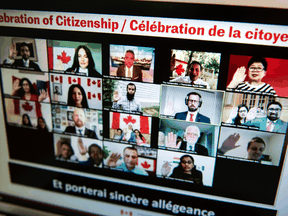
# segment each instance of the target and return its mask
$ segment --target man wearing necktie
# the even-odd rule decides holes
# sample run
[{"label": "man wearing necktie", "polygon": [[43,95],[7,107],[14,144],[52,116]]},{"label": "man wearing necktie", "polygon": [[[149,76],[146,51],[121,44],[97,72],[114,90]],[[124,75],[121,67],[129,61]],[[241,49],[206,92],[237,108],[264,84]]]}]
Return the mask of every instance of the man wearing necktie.
[{"label": "man wearing necktie", "polygon": [[207,148],[197,143],[199,139],[201,134],[199,128],[195,125],[190,125],[185,129],[184,138],[185,141],[177,143],[177,135],[172,132],[168,133],[167,136],[167,141],[165,146],[169,148],[174,148],[183,150],[196,152],[197,154],[202,155],[208,156],[208,152]]},{"label": "man wearing necktie", "polygon": [[124,65],[120,65],[117,70],[116,75],[120,77],[124,77],[131,78],[132,81],[138,81],[142,82],[143,81],[142,76],[142,71],[140,67],[134,65],[135,57],[134,51],[132,50],[127,50],[125,54],[124,61]]},{"label": "man wearing necktie", "polygon": [[75,126],[67,126],[64,133],[75,134],[79,136],[81,136],[89,138],[98,139],[96,133],[93,131],[85,127],[85,125],[86,119],[84,110],[80,108],[75,108],[75,109],[73,113],[73,119]]},{"label": "man wearing necktie", "polygon": [[185,101],[186,106],[187,104],[188,111],[184,112],[176,113],[175,117],[174,117],[175,119],[184,120],[192,122],[196,122],[211,123],[210,118],[203,115],[199,113],[199,109],[202,105],[201,95],[199,93],[195,92],[191,92],[186,96]]},{"label": "man wearing necktie", "polygon": [[257,118],[247,122],[245,125],[250,126],[257,127],[259,130],[264,131],[282,133],[286,133],[288,123],[280,119],[281,115],[282,107],[281,103],[276,101],[272,101],[267,106],[267,108],[266,113],[267,111],[267,117]]},{"label": "man wearing necktie", "polygon": [[21,56],[22,56],[22,59],[15,59],[16,55],[17,55],[16,44],[12,44],[10,47],[9,55],[8,59],[4,60],[3,65],[9,65],[17,67],[29,69],[30,70],[41,71],[40,67],[30,59],[31,52],[28,44],[24,42],[23,41],[20,45],[19,51]]}]

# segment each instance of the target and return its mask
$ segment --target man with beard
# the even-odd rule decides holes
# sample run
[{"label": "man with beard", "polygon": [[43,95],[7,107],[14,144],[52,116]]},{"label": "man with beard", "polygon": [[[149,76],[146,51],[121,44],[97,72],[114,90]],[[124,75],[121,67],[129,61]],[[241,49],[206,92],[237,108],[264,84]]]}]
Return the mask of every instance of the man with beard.
[{"label": "man with beard", "polygon": [[202,155],[208,156],[208,152],[207,148],[197,143],[200,137],[200,131],[198,127],[194,125],[189,125],[185,130],[184,137],[184,141],[182,142],[177,142],[177,135],[172,132],[168,133],[166,147],[170,148],[174,148],[183,150],[196,152],[197,154]]},{"label": "man with beard", "polygon": [[267,106],[267,117],[257,118],[253,119],[255,120],[248,121],[245,125],[252,126],[259,128],[259,130],[273,132],[282,133],[286,133],[287,127],[287,122],[283,121],[279,119],[281,115],[282,107],[281,103],[275,101],[271,101]]},{"label": "man with beard", "polygon": [[171,82],[188,83],[192,84],[193,85],[199,85],[199,87],[203,87],[202,86],[208,89],[210,88],[208,83],[204,81],[200,78],[199,77],[201,76],[203,68],[201,64],[199,62],[195,61],[194,61],[187,67],[189,67],[188,74],[188,76],[181,76],[176,78],[172,80],[171,81]]},{"label": "man with beard", "polygon": [[73,119],[75,126],[70,126],[66,127],[64,134],[65,133],[75,134],[79,136],[83,136],[89,138],[98,139],[96,133],[93,131],[85,127],[85,123],[86,119],[85,115],[84,110],[76,107],[73,113]]},{"label": "man with beard", "polygon": [[[252,160],[261,160],[262,155],[266,147],[266,145],[263,139],[259,137],[254,137],[248,142],[247,149],[247,159]],[[223,155],[229,151],[237,148],[241,146],[242,145],[236,145],[240,138],[240,134],[239,133],[235,133],[233,134],[232,134],[227,137],[222,144],[221,148],[219,148],[217,154],[219,155]]]},{"label": "man with beard", "polygon": [[91,166],[98,167],[102,165],[103,159],[103,152],[101,148],[101,147],[96,144],[91,144],[88,149],[88,151],[89,157],[87,161],[81,162],[79,163],[81,164]]},{"label": "man with beard", "polygon": [[30,70],[41,71],[40,67],[35,63],[31,60],[29,59],[31,54],[29,48],[28,44],[24,42],[23,41],[20,45],[19,51],[21,56],[22,56],[22,59],[15,59],[16,55],[17,55],[16,44],[12,44],[10,47],[9,56],[3,63],[3,65],[9,65],[17,67],[26,68]]},{"label": "man with beard", "polygon": [[194,122],[198,122],[209,123],[211,122],[209,117],[207,117],[199,113],[199,108],[201,107],[202,103],[201,96],[199,93],[195,92],[191,92],[186,96],[185,101],[186,106],[187,104],[188,110],[189,111],[178,113],[176,113],[175,118],[176,119],[189,121]]},{"label": "man with beard", "polygon": [[118,75],[116,76],[131,78],[132,81],[138,81],[142,82],[142,72],[140,67],[134,65],[135,57],[134,51],[130,50],[127,50],[125,54],[124,61],[124,65],[120,65],[117,70],[116,74]]},{"label": "man with beard", "polygon": [[112,108],[116,109],[123,110],[130,112],[136,111],[137,112],[141,112],[141,105],[139,100],[135,98],[136,87],[135,84],[131,83],[128,83],[127,88],[127,93],[126,97],[123,98],[114,96],[113,98],[114,102],[113,103]]}]

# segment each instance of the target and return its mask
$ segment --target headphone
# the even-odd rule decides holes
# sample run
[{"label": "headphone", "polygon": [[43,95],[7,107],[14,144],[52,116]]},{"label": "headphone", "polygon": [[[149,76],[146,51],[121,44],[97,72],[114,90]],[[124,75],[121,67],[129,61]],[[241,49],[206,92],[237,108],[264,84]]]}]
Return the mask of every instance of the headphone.
[{"label": "headphone", "polygon": [[190,92],[190,94],[189,92],[185,98],[185,103],[188,107],[188,102],[190,95],[197,95],[199,98],[199,104],[198,108],[200,108],[202,106],[202,102],[201,95],[199,93],[195,92]]}]

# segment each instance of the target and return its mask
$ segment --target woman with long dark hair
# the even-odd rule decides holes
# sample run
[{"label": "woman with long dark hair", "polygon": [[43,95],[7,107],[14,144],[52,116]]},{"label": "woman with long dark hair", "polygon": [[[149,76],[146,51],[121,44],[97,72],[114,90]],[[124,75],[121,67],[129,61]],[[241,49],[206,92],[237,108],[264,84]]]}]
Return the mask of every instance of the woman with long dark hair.
[{"label": "woman with long dark hair", "polygon": [[81,46],[78,46],[75,52],[74,58],[72,67],[67,69],[66,72],[73,72],[79,74],[86,74],[86,76],[93,77],[101,77],[100,73],[95,69],[95,65],[94,60],[93,60],[91,51],[85,46],[83,45],[79,45]]},{"label": "woman with long dark hair", "polygon": [[174,168],[173,172],[170,176],[171,178],[175,178],[188,180],[192,181],[196,184],[203,185],[202,178],[202,172],[198,170],[196,170],[196,168],[194,165],[194,158],[190,155],[184,155],[180,158],[180,162],[178,166]]},{"label": "woman with long dark hair", "polygon": [[19,81],[18,79],[14,81],[13,86],[13,90],[12,95],[14,96],[18,96],[25,100],[36,101],[41,102],[47,98],[48,96],[48,92],[43,89],[44,90],[40,90],[40,95],[38,96],[35,89],[32,84],[30,80],[27,78],[23,78]]},{"label": "woman with long dark hair", "polygon": [[38,120],[37,129],[42,132],[48,132],[48,128],[44,118],[42,117],[38,117]]},{"label": "woman with long dark hair", "polygon": [[22,125],[25,126],[32,127],[31,120],[30,122],[30,118],[27,114],[23,114],[22,117]]},{"label": "woman with long dark hair", "polygon": [[82,86],[78,84],[74,84],[70,86],[68,92],[68,96],[67,105],[69,106],[73,106],[81,108],[89,108],[87,99],[86,94]]},{"label": "woman with long dark hair", "polygon": [[132,132],[134,132],[136,137],[136,141],[137,145],[145,144],[146,142],[146,141],[144,137],[138,129],[136,129]]},{"label": "woman with long dark hair", "polygon": [[237,115],[236,117],[232,119],[232,124],[236,125],[240,125],[245,124],[245,123],[247,120],[247,115],[249,111],[248,107],[246,105],[242,104],[238,106]]}]

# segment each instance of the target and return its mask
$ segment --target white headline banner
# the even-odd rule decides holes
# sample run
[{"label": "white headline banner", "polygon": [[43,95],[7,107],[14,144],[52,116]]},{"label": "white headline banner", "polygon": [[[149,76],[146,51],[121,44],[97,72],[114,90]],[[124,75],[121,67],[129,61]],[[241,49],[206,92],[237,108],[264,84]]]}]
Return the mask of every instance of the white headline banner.
[{"label": "white headline banner", "polygon": [[288,47],[288,27],[280,25],[255,24],[231,22],[195,20],[191,19],[164,18],[133,16],[111,15],[76,13],[52,12],[31,11],[17,10],[0,10],[0,26],[17,27],[45,29],[76,31],[119,34],[149,36],[175,38],[197,40],[213,41],[252,44],[284,47]]}]

